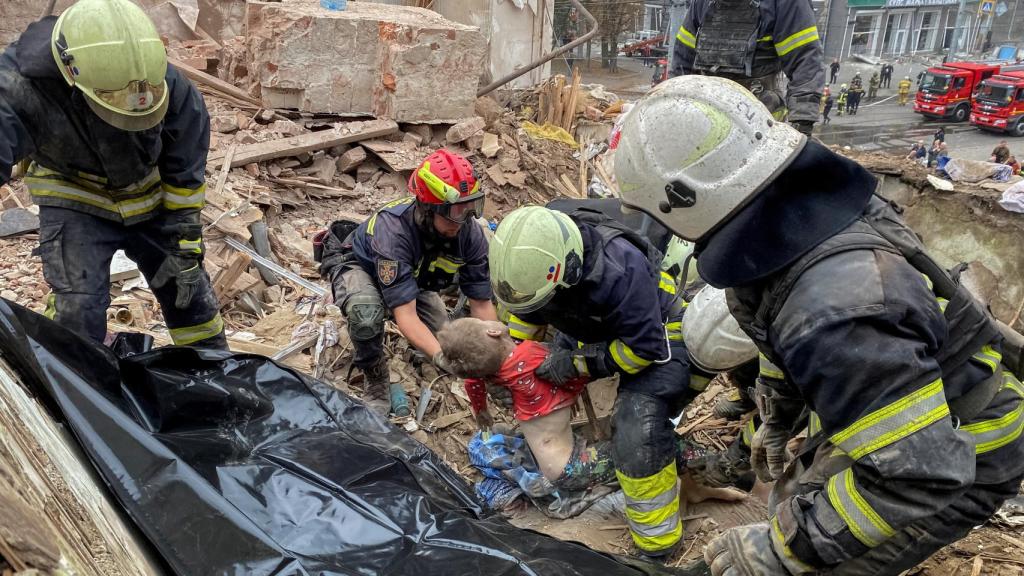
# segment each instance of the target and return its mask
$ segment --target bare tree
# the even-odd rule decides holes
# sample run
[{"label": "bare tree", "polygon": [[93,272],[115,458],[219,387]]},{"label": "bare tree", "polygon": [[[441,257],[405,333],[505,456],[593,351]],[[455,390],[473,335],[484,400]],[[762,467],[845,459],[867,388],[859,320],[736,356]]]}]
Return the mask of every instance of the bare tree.
[{"label": "bare tree", "polygon": [[618,38],[635,22],[637,15],[642,15],[644,8],[643,2],[632,0],[580,0],[596,18],[600,28],[602,68],[617,71]]}]

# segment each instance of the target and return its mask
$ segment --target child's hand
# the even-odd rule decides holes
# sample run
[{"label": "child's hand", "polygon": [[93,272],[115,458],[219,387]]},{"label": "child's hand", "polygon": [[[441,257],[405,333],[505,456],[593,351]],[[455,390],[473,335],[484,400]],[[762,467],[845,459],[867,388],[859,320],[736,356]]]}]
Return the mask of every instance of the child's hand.
[{"label": "child's hand", "polygon": [[480,429],[485,430],[489,429],[494,425],[494,421],[492,416],[488,410],[485,409],[473,415],[477,424]]}]

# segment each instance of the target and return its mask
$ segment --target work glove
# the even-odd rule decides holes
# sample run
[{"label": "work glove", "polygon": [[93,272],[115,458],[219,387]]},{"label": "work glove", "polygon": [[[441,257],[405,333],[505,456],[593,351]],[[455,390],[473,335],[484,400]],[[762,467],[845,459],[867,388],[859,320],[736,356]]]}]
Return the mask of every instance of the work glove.
[{"label": "work glove", "polygon": [[580,375],[579,371],[573,360],[573,356],[571,351],[563,348],[553,348],[545,359],[535,372],[536,376],[548,381],[556,387],[562,387],[572,380],[578,378]]},{"label": "work glove", "polygon": [[751,444],[751,465],[757,476],[763,482],[770,482],[779,478],[783,473],[787,460],[786,445],[791,437],[791,432],[805,405],[802,398],[785,395],[778,390],[766,385],[762,379],[758,377],[754,395],[763,422],[755,434]]},{"label": "work glove", "polygon": [[538,377],[546,380],[557,387],[565,386],[575,379],[582,377],[594,379],[610,376],[613,372],[607,368],[607,347],[603,344],[587,344],[575,349],[553,348],[545,359],[535,372]]},{"label": "work glove", "polygon": [[149,283],[153,288],[160,288],[173,279],[176,287],[175,307],[179,309],[188,309],[195,295],[199,292],[203,278],[203,270],[200,264],[200,259],[192,256],[185,256],[177,254],[169,254],[165,259]]},{"label": "work glove", "polygon": [[809,137],[812,135],[814,123],[810,121],[792,121],[791,124],[794,128],[803,134]]},{"label": "work glove", "polygon": [[770,527],[767,522],[732,528],[711,541],[704,550],[704,559],[710,567],[712,576],[773,576],[786,575],[799,576],[813,573],[814,569],[793,557],[776,553],[770,534]]}]

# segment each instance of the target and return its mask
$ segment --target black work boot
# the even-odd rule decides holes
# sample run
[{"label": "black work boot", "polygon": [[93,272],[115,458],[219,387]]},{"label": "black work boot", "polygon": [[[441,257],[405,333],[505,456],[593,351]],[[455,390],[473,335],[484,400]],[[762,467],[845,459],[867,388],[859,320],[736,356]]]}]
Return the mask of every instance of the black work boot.
[{"label": "black work boot", "polygon": [[720,398],[716,403],[713,409],[713,415],[718,418],[724,418],[728,420],[737,420],[744,415],[752,410],[756,409],[756,405],[750,397],[746,387],[740,386],[734,380],[725,397]]},{"label": "black work boot", "polygon": [[687,462],[687,469],[697,481],[711,487],[734,487],[747,491],[752,489],[756,477],[752,469],[750,461],[750,449],[738,438],[723,452],[710,453]]},{"label": "black work boot", "polygon": [[370,408],[386,418],[389,414],[391,407],[391,402],[389,394],[390,380],[390,374],[388,365],[386,361],[382,360],[375,365],[362,369],[364,374],[364,385],[363,401]]}]

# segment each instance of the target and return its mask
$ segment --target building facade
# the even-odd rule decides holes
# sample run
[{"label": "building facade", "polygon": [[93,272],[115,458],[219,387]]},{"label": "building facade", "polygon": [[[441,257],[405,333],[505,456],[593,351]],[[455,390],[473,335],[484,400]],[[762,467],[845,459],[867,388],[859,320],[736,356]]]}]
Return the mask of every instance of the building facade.
[{"label": "building facade", "polygon": [[[825,57],[845,59],[857,55],[885,59],[942,52],[948,49],[952,43],[957,22],[958,0],[832,0],[826,31]],[[967,50],[979,33],[978,2],[975,0],[967,3],[960,25],[963,31],[957,51]]]}]

